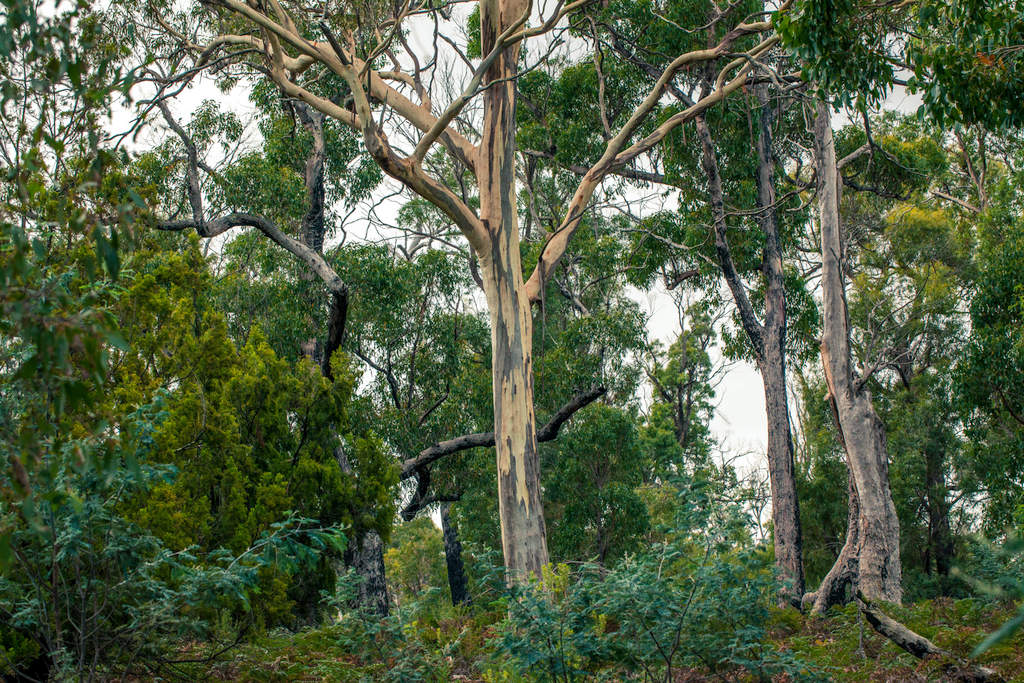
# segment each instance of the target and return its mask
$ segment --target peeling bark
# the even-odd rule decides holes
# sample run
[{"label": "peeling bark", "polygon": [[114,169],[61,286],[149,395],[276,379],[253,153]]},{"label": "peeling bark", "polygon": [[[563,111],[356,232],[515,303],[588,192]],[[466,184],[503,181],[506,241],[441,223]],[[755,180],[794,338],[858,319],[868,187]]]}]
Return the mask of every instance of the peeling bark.
[{"label": "peeling bark", "polygon": [[857,559],[859,588],[868,598],[900,603],[902,596],[899,533],[899,523],[889,484],[885,428],[873,407],[870,393],[854,379],[850,346],[850,330],[842,270],[842,240],[839,216],[839,181],[828,105],[819,101],[814,125],[815,157],[818,170],[818,195],[821,233],[823,324],[821,352],[826,381],[833,400],[859,503]]},{"label": "peeling bark", "polygon": [[[509,581],[522,581],[532,574],[538,577],[548,560],[541,496],[539,461],[535,428],[532,353],[532,315],[530,299],[525,293],[520,257],[518,218],[515,202],[514,141],[518,42],[503,49],[484,74],[483,124],[477,164],[480,204],[480,221],[488,238],[486,247],[478,250],[479,264],[491,321],[492,374],[499,508],[503,551]],[[481,38],[483,54],[489,54],[498,44],[502,32],[522,19],[529,8],[527,0],[481,0]]]}]

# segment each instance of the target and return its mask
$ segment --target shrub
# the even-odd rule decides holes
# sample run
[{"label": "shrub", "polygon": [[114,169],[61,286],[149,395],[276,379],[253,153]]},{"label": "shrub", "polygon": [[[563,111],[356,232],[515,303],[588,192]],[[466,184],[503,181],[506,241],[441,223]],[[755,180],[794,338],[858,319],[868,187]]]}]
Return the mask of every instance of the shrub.
[{"label": "shrub", "polygon": [[814,677],[809,667],[767,643],[770,608],[778,589],[767,555],[759,548],[734,544],[740,510],[715,511],[702,484],[687,484],[680,487],[676,527],[666,533],[666,540],[620,562],[610,570],[588,562],[573,570],[564,564],[544,574],[543,581],[514,589],[508,599],[508,618],[497,641],[497,652],[513,663],[515,672],[529,679],[564,681],[619,679],[624,675],[642,674],[645,679],[672,681],[680,669],[695,668],[710,672],[744,671],[762,680],[781,672],[796,680]]}]

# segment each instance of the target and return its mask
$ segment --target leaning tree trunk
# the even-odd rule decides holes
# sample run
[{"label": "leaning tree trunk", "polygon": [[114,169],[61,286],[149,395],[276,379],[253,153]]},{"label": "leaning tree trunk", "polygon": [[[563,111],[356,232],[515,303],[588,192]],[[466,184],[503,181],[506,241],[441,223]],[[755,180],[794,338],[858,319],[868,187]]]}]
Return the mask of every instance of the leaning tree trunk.
[{"label": "leaning tree trunk", "polygon": [[858,559],[859,588],[867,598],[900,603],[902,596],[898,519],[889,484],[885,429],[873,407],[870,394],[854,377],[850,346],[850,329],[841,264],[842,240],[839,216],[839,185],[829,107],[825,102],[818,102],[815,123],[815,153],[818,175],[819,212],[821,232],[823,321],[821,351],[826,382],[833,399],[859,502]]},{"label": "leaning tree trunk", "polygon": [[[491,329],[493,397],[500,523],[506,569],[510,581],[526,580],[531,573],[539,578],[548,558],[540,493],[539,461],[535,428],[532,356],[532,306],[525,291],[520,258],[514,170],[515,88],[514,78],[519,47],[517,43],[504,50],[485,73],[483,127],[477,163],[480,200],[480,219],[489,238],[478,249],[480,268],[490,315]],[[529,7],[527,0],[484,0],[480,2],[482,53],[489,54],[502,32],[522,17]]]},{"label": "leaning tree trunk", "polygon": [[456,605],[463,604],[468,605],[472,603],[468,588],[468,581],[464,568],[462,557],[462,548],[457,529],[450,517],[450,504],[446,503],[441,506],[440,512],[442,525],[444,549],[452,604]]}]

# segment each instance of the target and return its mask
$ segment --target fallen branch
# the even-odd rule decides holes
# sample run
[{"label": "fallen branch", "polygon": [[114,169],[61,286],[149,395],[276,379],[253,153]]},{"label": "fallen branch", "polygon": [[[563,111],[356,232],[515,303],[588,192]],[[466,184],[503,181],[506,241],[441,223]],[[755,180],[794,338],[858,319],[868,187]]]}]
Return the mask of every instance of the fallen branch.
[{"label": "fallen branch", "polygon": [[978,665],[956,656],[952,653],[937,646],[929,640],[884,614],[876,608],[858,590],[857,597],[860,610],[874,630],[917,658],[938,657],[946,660],[943,665],[944,671],[953,680],[969,682],[982,682],[1003,681],[1002,677],[992,669]]}]

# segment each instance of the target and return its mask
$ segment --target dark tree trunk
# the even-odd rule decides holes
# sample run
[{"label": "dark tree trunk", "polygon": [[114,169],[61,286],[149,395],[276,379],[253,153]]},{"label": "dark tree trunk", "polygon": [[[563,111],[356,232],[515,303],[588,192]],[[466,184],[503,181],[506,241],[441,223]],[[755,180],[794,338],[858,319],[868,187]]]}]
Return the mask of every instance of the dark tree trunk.
[{"label": "dark tree trunk", "polygon": [[[383,541],[375,531],[367,531],[360,537],[350,539],[342,560],[345,566],[356,571],[360,578],[360,583],[356,607],[370,613],[385,616],[389,614],[389,600],[385,573]],[[351,475],[353,471],[343,448],[339,446],[336,451],[336,458],[342,471]]]},{"label": "dark tree trunk", "polygon": [[389,615],[389,601],[385,576],[382,538],[374,531],[368,531],[360,538],[352,539],[344,555],[345,565],[355,570],[360,578],[360,583],[355,607],[376,615],[385,616]]},{"label": "dark tree trunk", "polygon": [[468,590],[468,581],[465,572],[462,557],[462,546],[459,540],[457,530],[449,515],[450,504],[443,504],[440,509],[447,571],[452,603],[454,605],[471,604],[471,597]]},{"label": "dark tree trunk", "polygon": [[948,501],[943,469],[943,452],[926,452],[926,472],[927,502],[929,522],[929,537],[928,548],[929,560],[926,564],[926,570],[930,573],[932,569],[932,558],[934,562],[934,570],[940,577],[948,577],[954,556],[954,549],[950,526]]},{"label": "dark tree trunk", "polygon": [[775,200],[772,143],[772,123],[773,111],[764,88],[758,88],[758,95],[762,106],[758,139],[758,167],[757,172],[758,206],[762,213],[760,223],[764,234],[763,269],[766,285],[766,292],[760,370],[765,390],[767,425],[767,450],[772,498],[772,514],[774,530],[776,565],[790,584],[790,601],[797,606],[804,591],[802,536],[794,468],[794,460],[787,392],[785,347],[787,322],[783,262]]}]

